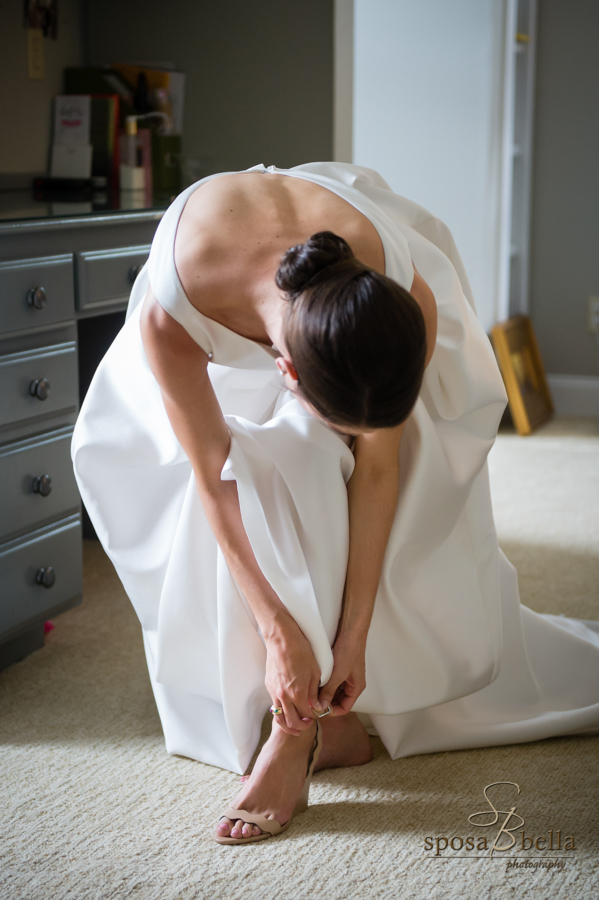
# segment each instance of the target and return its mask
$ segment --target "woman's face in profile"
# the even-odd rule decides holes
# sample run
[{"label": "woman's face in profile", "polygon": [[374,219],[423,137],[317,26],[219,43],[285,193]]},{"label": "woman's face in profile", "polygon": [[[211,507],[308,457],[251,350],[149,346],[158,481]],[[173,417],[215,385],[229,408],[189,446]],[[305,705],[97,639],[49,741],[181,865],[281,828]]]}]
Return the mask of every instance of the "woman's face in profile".
[{"label": "woman's face in profile", "polygon": [[299,388],[297,372],[290,359],[286,356],[281,356],[277,358],[276,363],[286,387],[294,396],[301,406],[314,417],[322,421],[332,430],[340,435],[354,437],[363,434],[368,434],[373,433],[376,429],[355,426],[351,425],[345,426],[334,424],[329,421],[323,416],[303,397]]}]

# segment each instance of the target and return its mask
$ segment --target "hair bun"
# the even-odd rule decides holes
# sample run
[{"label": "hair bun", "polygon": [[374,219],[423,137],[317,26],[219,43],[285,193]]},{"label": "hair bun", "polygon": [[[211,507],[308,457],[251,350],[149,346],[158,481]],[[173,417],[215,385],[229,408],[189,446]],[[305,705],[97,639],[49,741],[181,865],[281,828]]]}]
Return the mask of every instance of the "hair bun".
[{"label": "hair bun", "polygon": [[348,243],[341,237],[329,231],[323,231],[313,235],[305,242],[290,248],[283,256],[275,277],[275,281],[278,287],[287,293],[291,299],[295,299],[305,288],[310,281],[324,269],[339,262],[352,259],[353,253]]}]

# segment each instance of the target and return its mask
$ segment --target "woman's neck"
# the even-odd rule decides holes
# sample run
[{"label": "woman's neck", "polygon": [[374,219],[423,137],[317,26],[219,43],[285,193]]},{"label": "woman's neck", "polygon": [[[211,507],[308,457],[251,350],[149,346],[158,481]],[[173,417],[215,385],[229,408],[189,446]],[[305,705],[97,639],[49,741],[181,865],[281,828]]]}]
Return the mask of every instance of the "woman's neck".
[{"label": "woman's neck", "polygon": [[282,354],[286,355],[286,349],[283,334],[283,325],[286,306],[287,301],[283,299],[278,289],[275,287],[274,291],[270,292],[260,300],[255,308],[256,313],[260,318],[270,341],[275,348]]}]

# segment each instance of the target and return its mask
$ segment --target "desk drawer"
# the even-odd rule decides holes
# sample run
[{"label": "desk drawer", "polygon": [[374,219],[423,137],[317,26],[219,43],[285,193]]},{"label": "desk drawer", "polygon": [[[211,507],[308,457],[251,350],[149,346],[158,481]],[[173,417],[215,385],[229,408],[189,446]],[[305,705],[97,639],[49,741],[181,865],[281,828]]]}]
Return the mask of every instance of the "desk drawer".
[{"label": "desk drawer", "polygon": [[52,324],[74,317],[74,290],[73,255],[68,255],[29,259],[0,263],[0,331],[7,332]]},{"label": "desk drawer", "polygon": [[78,378],[76,346],[75,342],[67,342],[46,348],[7,355],[0,357],[0,426],[48,416],[67,409],[76,408],[78,400]]},{"label": "desk drawer", "polygon": [[20,442],[0,449],[0,482],[2,494],[2,502],[0,506],[0,541],[34,528],[79,509],[79,494],[74,476],[70,453],[72,427],[49,432],[43,437]]},{"label": "desk drawer", "polygon": [[151,245],[143,245],[118,249],[78,253],[76,263],[77,267],[78,309],[87,309],[113,305],[127,301],[137,274],[148,258]]},{"label": "desk drawer", "polygon": [[82,593],[82,565],[81,532],[79,516],[72,516],[53,528],[40,530],[19,541],[10,542],[0,549],[0,582],[2,589],[0,596],[0,637],[10,631],[51,614],[59,607],[64,607],[67,602]]}]

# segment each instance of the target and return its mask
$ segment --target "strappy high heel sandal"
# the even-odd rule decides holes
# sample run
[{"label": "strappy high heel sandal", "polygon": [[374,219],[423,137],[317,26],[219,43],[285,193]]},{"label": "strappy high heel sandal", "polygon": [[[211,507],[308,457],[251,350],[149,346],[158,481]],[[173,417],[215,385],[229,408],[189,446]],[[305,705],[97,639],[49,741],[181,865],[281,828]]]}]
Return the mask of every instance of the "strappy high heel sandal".
[{"label": "strappy high heel sandal", "polygon": [[261,814],[231,807],[227,808],[220,818],[227,818],[235,820],[241,819],[244,823],[256,825],[262,830],[260,834],[247,837],[234,838],[227,836],[215,835],[215,840],[222,844],[242,844],[264,840],[282,833],[289,828],[294,815],[304,812],[307,808],[312,775],[322,747],[322,727],[317,718],[316,723],[316,735],[308,765],[305,783],[300,797],[288,821],[283,826],[275,819],[270,819]]}]

